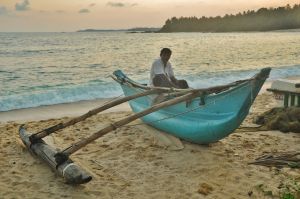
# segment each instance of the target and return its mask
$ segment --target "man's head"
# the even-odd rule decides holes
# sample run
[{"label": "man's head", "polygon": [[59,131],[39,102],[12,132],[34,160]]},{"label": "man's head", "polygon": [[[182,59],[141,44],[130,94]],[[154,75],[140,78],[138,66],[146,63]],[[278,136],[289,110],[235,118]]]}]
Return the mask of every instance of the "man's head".
[{"label": "man's head", "polygon": [[170,58],[172,53],[172,51],[168,48],[163,48],[160,53],[161,60],[162,60],[164,64],[166,64]]}]

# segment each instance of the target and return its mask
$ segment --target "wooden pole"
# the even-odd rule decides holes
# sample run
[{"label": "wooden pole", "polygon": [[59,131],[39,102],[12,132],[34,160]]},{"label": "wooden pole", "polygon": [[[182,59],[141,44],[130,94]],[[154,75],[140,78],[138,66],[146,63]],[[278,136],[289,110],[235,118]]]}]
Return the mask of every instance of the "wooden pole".
[{"label": "wooden pole", "polygon": [[180,103],[181,102],[189,100],[199,96],[200,93],[196,91],[191,91],[189,93],[179,97],[174,98],[164,102],[154,105],[151,107],[140,112],[127,117],[112,124],[107,126],[99,131],[88,137],[83,139],[67,148],[61,152],[55,155],[57,164],[61,164],[64,163],[68,158],[69,156],[83,147],[102,136],[110,132],[139,118],[163,108]]},{"label": "wooden pole", "polygon": [[148,90],[143,92],[117,99],[109,103],[89,111],[90,112],[85,113],[85,114],[70,120],[64,123],[60,123],[48,128],[41,131],[30,136],[30,141],[33,143],[38,140],[43,138],[57,131],[67,127],[75,124],[103,111],[108,109],[112,107],[137,98],[153,94],[159,94],[157,93],[167,92],[159,88],[155,88],[155,89]]}]

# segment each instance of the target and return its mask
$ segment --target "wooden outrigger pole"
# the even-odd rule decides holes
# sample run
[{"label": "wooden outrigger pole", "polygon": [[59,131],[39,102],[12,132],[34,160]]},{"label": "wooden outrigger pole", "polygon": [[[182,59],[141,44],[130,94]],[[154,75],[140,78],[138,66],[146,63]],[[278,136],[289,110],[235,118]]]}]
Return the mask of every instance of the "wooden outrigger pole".
[{"label": "wooden outrigger pole", "polygon": [[[61,129],[65,128],[85,119],[102,111],[127,101],[140,97],[153,94],[157,94],[169,91],[169,93],[173,89],[159,88],[155,88],[141,93],[119,99],[113,101],[98,108],[94,109],[83,115],[79,117],[73,119],[65,123],[61,123],[41,131],[41,132],[35,134],[31,134],[27,132],[22,124],[19,129],[19,134],[23,142],[31,152],[35,154],[46,162],[57,174],[61,176],[65,179],[66,183],[73,184],[81,184],[89,182],[93,177],[86,171],[81,168],[72,161],[69,157],[70,155],[98,138],[130,122],[134,120],[156,111],[162,108],[173,105],[192,98],[197,96],[200,92],[194,92],[188,91],[188,94],[157,104],[141,112],[125,118],[108,126],[97,132],[93,134],[93,135],[74,144],[70,147],[60,152],[56,149],[43,141],[42,138]],[[179,94],[181,92],[174,92]],[[181,93],[186,93],[187,91]]]},{"label": "wooden outrigger pole", "polygon": [[108,133],[137,119],[156,111],[160,109],[168,107],[194,98],[198,96],[199,96],[199,91],[193,91],[186,94],[154,105],[142,111],[127,117],[123,119],[113,123],[107,126],[95,133],[90,136],[79,141],[66,148],[66,149],[59,153],[55,154],[55,159],[57,163],[58,164],[62,164],[66,161],[68,160],[69,156],[85,146],[90,143]]}]

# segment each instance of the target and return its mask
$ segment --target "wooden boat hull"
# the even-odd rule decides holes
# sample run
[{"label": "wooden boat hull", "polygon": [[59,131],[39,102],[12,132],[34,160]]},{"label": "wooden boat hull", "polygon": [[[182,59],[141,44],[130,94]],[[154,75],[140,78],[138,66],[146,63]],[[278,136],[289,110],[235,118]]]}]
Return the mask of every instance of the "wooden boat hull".
[{"label": "wooden boat hull", "polygon": [[[203,97],[200,96],[187,103],[185,102],[174,105],[160,110],[140,118],[146,123],[156,128],[183,139],[194,143],[205,144],[215,142],[227,136],[235,130],[240,125],[247,115],[254,100],[268,76],[271,69],[266,68],[256,75],[257,76],[253,80],[242,83],[225,91],[215,94],[210,94]],[[133,81],[120,71],[114,73],[118,79],[125,95],[126,96],[132,95],[138,92],[144,91],[144,89],[136,87],[131,84],[124,82],[124,77],[133,82]],[[139,112],[151,106],[156,95],[152,95],[133,100],[129,102],[133,112]]]},{"label": "wooden boat hull", "polygon": [[90,174],[82,169],[77,165],[70,159],[68,157],[67,161],[63,162],[62,164],[58,164],[55,160],[55,155],[58,151],[54,148],[49,145],[48,145],[41,139],[32,144],[29,138],[31,134],[28,133],[22,125],[19,129],[19,135],[23,142],[29,150],[29,151],[33,153],[43,160],[58,174],[64,178],[66,183],[71,184],[81,184],[89,182],[92,178]]}]

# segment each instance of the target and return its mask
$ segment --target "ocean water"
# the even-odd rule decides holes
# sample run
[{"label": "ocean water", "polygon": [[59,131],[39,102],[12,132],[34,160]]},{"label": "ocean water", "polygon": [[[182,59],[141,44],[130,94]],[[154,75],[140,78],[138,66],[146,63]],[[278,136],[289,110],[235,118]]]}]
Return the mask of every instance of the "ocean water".
[{"label": "ocean water", "polygon": [[24,108],[102,98],[109,98],[118,96],[122,93],[120,87],[109,76],[114,70],[121,69],[132,78],[146,84],[149,78],[149,71],[153,60],[159,57],[161,47],[170,47],[173,52],[171,59],[175,74],[179,78],[186,78],[190,85],[195,88],[214,86],[250,77],[264,67],[273,67],[270,79],[274,79],[300,75],[300,32],[275,32],[253,33],[149,33],[105,32],[75,32],[73,33],[0,33],[0,111],[5,111]]}]

